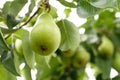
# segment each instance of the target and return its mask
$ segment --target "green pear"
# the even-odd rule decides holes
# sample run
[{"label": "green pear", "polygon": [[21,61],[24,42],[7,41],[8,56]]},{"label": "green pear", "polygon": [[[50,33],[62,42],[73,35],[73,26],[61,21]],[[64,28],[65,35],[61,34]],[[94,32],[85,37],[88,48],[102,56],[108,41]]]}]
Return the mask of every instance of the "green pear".
[{"label": "green pear", "polygon": [[116,69],[119,73],[120,71],[120,53],[118,51],[113,58],[112,63],[113,68]]},{"label": "green pear", "polygon": [[22,41],[23,40],[17,39],[16,38],[15,45],[15,49],[17,52],[18,53],[22,55],[23,54]]},{"label": "green pear", "polygon": [[58,48],[60,44],[61,40],[61,35],[60,31],[58,27],[51,16],[52,15],[47,14],[49,13],[45,13],[40,16],[39,17],[36,23],[35,24],[33,29],[32,30],[30,34],[30,41],[31,47],[35,53],[37,53],[41,55],[48,55],[55,52]]},{"label": "green pear", "polygon": [[114,47],[112,41],[105,36],[102,36],[102,41],[99,47],[98,48],[99,54],[104,57],[109,58],[113,55]]},{"label": "green pear", "polygon": [[65,51],[62,51],[64,57],[71,57],[75,54],[75,50],[77,49],[69,49]]},{"label": "green pear", "polygon": [[86,66],[86,65],[90,60],[90,53],[89,53],[85,50],[86,49],[81,46],[79,46],[76,51],[73,59],[73,65],[76,67],[81,67],[81,68]]}]

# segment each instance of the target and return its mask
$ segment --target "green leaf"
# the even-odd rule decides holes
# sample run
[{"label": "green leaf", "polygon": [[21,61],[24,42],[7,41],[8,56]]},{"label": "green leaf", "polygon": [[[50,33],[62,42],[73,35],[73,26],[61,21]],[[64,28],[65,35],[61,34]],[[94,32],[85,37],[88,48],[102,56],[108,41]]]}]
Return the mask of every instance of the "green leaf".
[{"label": "green leaf", "polygon": [[66,13],[66,18],[69,17],[71,10],[72,9],[66,8],[64,11],[65,15]]},{"label": "green leaf", "polygon": [[3,34],[8,34],[16,32],[18,29],[9,29],[1,27],[0,28]]},{"label": "green leaf", "polygon": [[117,0],[117,4],[119,9],[120,9],[120,0]]},{"label": "green leaf", "polygon": [[78,29],[73,23],[67,20],[62,20],[58,22],[57,23],[58,27],[59,26],[61,33],[62,37],[61,38],[61,42],[60,49],[63,51],[65,51],[69,49],[76,49],[78,46],[80,42],[80,37]]},{"label": "green leaf", "polygon": [[17,30],[15,33],[13,33],[16,38],[22,39],[22,37],[24,34],[28,34],[28,31],[22,28],[22,29]]},{"label": "green leaf", "polygon": [[23,53],[27,64],[30,68],[34,68],[35,64],[35,62],[34,53],[32,51],[29,40],[29,32],[25,33],[27,34],[22,35],[22,41],[23,47],[22,45],[23,49]]},{"label": "green leaf", "polygon": [[76,8],[76,5],[74,3],[65,1],[66,0],[58,0],[61,4],[67,7]]},{"label": "green leaf", "polygon": [[100,28],[103,27],[103,29],[107,29],[108,28],[109,29],[115,27],[114,21],[115,17],[115,12],[113,11],[107,10],[101,13],[100,14],[98,20],[95,22],[95,26]]},{"label": "green leaf", "polygon": [[117,8],[117,0],[88,0],[90,3],[91,4],[96,7],[100,8],[113,7]]},{"label": "green leaf", "polygon": [[3,65],[8,71],[17,76],[19,76],[19,75],[16,70],[14,62],[14,58],[13,53],[12,51],[4,51],[1,57],[1,60]]},{"label": "green leaf", "polygon": [[32,80],[31,74],[31,70],[29,66],[26,64],[22,71],[21,71],[23,76],[25,79],[26,80]]},{"label": "green leaf", "polygon": [[17,25],[20,21],[16,19],[15,18],[15,17],[9,14],[7,14],[6,18],[7,16],[6,21],[6,23],[8,28],[11,29]]},{"label": "green leaf", "polygon": [[27,15],[29,15],[32,11],[35,5],[35,0],[31,0],[31,3],[30,3]]},{"label": "green leaf", "polygon": [[110,60],[104,59],[100,57],[96,57],[95,61],[96,63],[96,64],[100,70],[102,74],[102,79],[104,80],[109,79],[110,75],[111,68],[111,64]]},{"label": "green leaf", "polygon": [[9,14],[9,9],[12,2],[11,1],[7,1],[4,5],[4,7],[2,9],[4,15],[7,16],[8,12]]},{"label": "green leaf", "polygon": [[49,62],[50,67],[49,68],[46,62],[44,57],[38,54],[35,55],[35,56],[37,64],[36,67],[38,71],[37,75],[37,79],[35,80],[44,80],[49,77],[57,70],[59,66],[59,62],[58,57],[52,57]]},{"label": "green leaf", "polygon": [[17,76],[15,76],[5,69],[3,65],[2,65],[0,61],[0,80],[17,80],[16,77]]},{"label": "green leaf", "polygon": [[20,55],[15,51],[14,52],[14,62],[16,70],[20,75],[21,73],[20,67],[19,69],[21,63],[23,62],[24,58],[24,57]]},{"label": "green leaf", "polygon": [[0,29],[0,49],[9,50],[10,50],[5,41],[3,37],[3,35]]},{"label": "green leaf", "polygon": [[19,12],[24,6],[27,2],[27,0],[13,0],[15,1],[10,1],[12,2],[8,1],[6,2],[3,8],[3,14],[6,16],[8,14],[15,16],[17,16],[17,15]]},{"label": "green leaf", "polygon": [[92,5],[87,1],[83,0],[81,0],[83,1],[79,0],[77,8],[77,13],[79,17],[86,18],[94,15],[101,11],[101,9],[96,7]]},{"label": "green leaf", "polygon": [[118,76],[116,76],[111,80],[120,80],[120,75],[116,75]]}]

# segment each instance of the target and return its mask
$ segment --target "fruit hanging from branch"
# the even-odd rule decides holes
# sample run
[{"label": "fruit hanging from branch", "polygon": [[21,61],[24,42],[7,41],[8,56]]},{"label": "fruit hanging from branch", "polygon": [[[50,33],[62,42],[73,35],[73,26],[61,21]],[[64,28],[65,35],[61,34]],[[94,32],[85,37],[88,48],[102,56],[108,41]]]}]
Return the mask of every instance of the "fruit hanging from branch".
[{"label": "fruit hanging from branch", "polygon": [[55,52],[58,48],[60,44],[61,39],[61,35],[60,31],[58,27],[55,23],[51,16],[47,13],[45,13],[40,16],[35,24],[33,29],[30,34],[30,40],[31,46],[34,52],[39,54],[42,55],[48,55]]},{"label": "fruit hanging from branch", "polygon": [[102,36],[102,41],[98,48],[99,54],[104,57],[109,58],[113,55],[114,48],[113,44],[110,39],[109,40],[106,36]]}]

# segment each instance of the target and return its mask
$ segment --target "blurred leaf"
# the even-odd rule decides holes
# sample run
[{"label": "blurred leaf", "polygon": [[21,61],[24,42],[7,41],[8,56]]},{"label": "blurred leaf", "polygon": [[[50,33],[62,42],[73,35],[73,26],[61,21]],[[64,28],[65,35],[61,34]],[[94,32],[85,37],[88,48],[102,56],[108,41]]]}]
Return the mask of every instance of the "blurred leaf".
[{"label": "blurred leaf", "polygon": [[78,29],[73,23],[67,20],[62,20],[58,22],[57,23],[58,27],[59,26],[61,33],[62,36],[61,41],[60,49],[63,51],[65,51],[69,49],[76,49],[78,46],[80,42],[80,37]]},{"label": "blurred leaf", "polygon": [[15,33],[13,33],[16,38],[22,39],[22,37],[24,34],[28,34],[28,31],[22,28],[22,29],[17,30]]},{"label": "blurred leaf", "polygon": [[9,29],[1,27],[0,28],[3,34],[8,34],[13,33],[19,29]]},{"label": "blurred leaf", "polygon": [[64,11],[65,15],[66,13],[66,18],[69,17],[71,10],[71,9],[66,8]]},{"label": "blurred leaf", "polygon": [[22,74],[25,79],[26,80],[32,80],[31,74],[31,70],[29,66],[26,64],[22,71]]},{"label": "blurred leaf", "polygon": [[95,26],[101,28],[102,27],[104,29],[109,29],[115,27],[114,23],[115,17],[115,12],[110,10],[107,10],[101,13],[100,14],[98,19],[95,23]]},{"label": "blurred leaf", "polygon": [[120,9],[120,0],[117,0],[117,4],[119,9]]},{"label": "blurred leaf", "polygon": [[3,35],[0,29],[0,49],[10,50],[5,41],[3,37]]},{"label": "blurred leaf", "polygon": [[77,8],[77,13],[79,17],[86,18],[94,15],[101,11],[101,9],[94,6],[89,3],[88,1],[84,0],[79,0]]},{"label": "blurred leaf", "polygon": [[109,79],[110,75],[111,68],[111,64],[110,60],[104,59],[100,57],[96,57],[95,61],[96,63],[96,64],[100,70],[102,74],[102,79],[104,80]]},{"label": "blurred leaf", "polygon": [[15,76],[5,69],[1,63],[0,64],[0,80],[17,80],[16,77],[17,76]]},{"label": "blurred leaf", "polygon": [[100,8],[113,7],[117,8],[117,0],[88,0],[90,3],[91,4],[96,7]]},{"label": "blurred leaf", "polygon": [[23,53],[27,64],[30,68],[34,68],[35,64],[35,60],[34,62],[35,58],[34,60],[34,55],[30,46],[29,37],[29,32],[25,33],[27,34],[22,35],[22,41],[23,47],[22,45],[23,49]]},{"label": "blurred leaf", "polygon": [[20,21],[16,19],[15,18],[15,17],[9,14],[7,14],[6,23],[8,28],[11,29],[17,25]]},{"label": "blurred leaf", "polygon": [[63,5],[67,7],[76,8],[76,5],[74,3],[65,1],[66,0],[56,0],[58,1]]},{"label": "blurred leaf", "polygon": [[58,57],[52,57],[50,61],[49,62],[50,67],[48,67],[44,57],[38,54],[36,54],[35,57],[36,58],[37,66],[36,67],[38,71],[37,75],[37,79],[35,80],[44,80],[48,77],[52,75],[52,73],[54,73],[57,69],[59,66],[59,62]]},{"label": "blurred leaf", "polygon": [[31,3],[30,3],[27,15],[29,15],[32,11],[35,5],[35,0],[31,0]]},{"label": "blurred leaf", "polygon": [[24,59],[23,60],[23,56],[19,55],[15,50],[14,52],[14,62],[16,70],[20,75],[21,73],[20,68],[19,68],[21,63],[22,63]]},{"label": "blurred leaf", "polygon": [[24,6],[27,2],[27,0],[15,0],[13,1],[7,1],[4,5],[3,10],[3,14],[6,16],[8,14],[12,15],[16,17],[19,12]]},{"label": "blurred leaf", "polygon": [[81,72],[79,76],[78,75],[77,80],[89,80],[89,78],[86,73],[87,72],[82,71],[84,72]]},{"label": "blurred leaf", "polygon": [[116,76],[111,80],[120,80],[120,75],[116,75],[118,76]]},{"label": "blurred leaf", "polygon": [[16,70],[14,62],[14,58],[13,53],[12,51],[4,51],[1,57],[2,61],[1,59],[3,65],[8,71],[17,76],[19,76],[19,75]]},{"label": "blurred leaf", "polygon": [[4,7],[2,9],[4,15],[7,16],[8,12],[9,14],[9,9],[12,2],[11,1],[7,1],[4,5]]}]

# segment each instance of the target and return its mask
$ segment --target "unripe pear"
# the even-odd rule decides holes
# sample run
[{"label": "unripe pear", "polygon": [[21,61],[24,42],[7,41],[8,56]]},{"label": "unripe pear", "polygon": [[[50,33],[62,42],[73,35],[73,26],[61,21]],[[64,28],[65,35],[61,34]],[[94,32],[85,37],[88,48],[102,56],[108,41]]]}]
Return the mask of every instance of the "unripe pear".
[{"label": "unripe pear", "polygon": [[75,54],[75,50],[77,49],[69,49],[65,51],[62,51],[64,57],[71,57]]},{"label": "unripe pear", "polygon": [[120,53],[118,51],[113,58],[112,63],[113,68],[116,69],[120,74]]},{"label": "unripe pear", "polygon": [[23,54],[22,41],[23,40],[17,39],[16,38],[15,44],[15,48],[17,52],[18,53],[22,55]]},{"label": "unripe pear", "polygon": [[35,53],[37,53],[41,55],[48,55],[55,52],[58,48],[60,44],[61,39],[61,35],[60,31],[58,27],[55,23],[51,16],[47,13],[45,13],[41,15],[38,19],[34,26],[34,27],[31,32],[30,35],[30,41],[31,47]]},{"label": "unripe pear", "polygon": [[104,57],[109,58],[113,55],[114,48],[113,44],[110,39],[109,39],[105,36],[103,36],[102,39],[102,41],[99,47],[98,48],[99,54]]},{"label": "unripe pear", "polygon": [[73,65],[76,67],[85,67],[86,65],[90,60],[90,54],[85,50],[86,49],[81,46],[79,46],[76,51],[73,61]]}]

